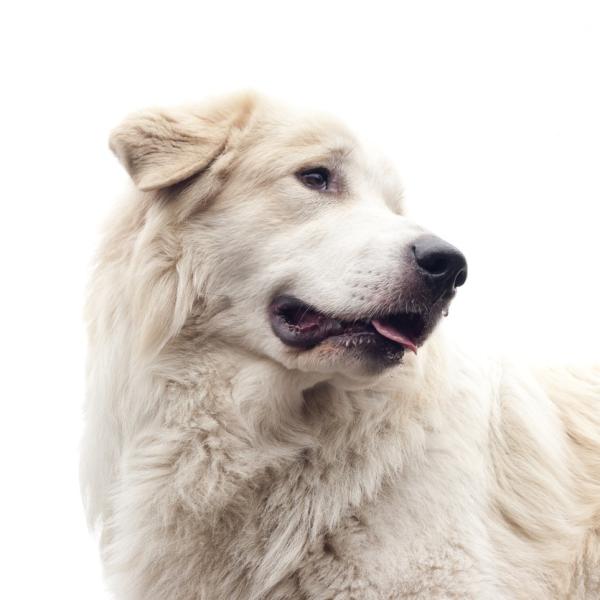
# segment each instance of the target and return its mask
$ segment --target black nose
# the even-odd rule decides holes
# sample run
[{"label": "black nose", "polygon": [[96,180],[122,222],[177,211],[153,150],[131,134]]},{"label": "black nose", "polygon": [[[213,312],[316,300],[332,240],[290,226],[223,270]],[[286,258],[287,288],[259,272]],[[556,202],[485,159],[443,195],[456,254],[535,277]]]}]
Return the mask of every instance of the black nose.
[{"label": "black nose", "polygon": [[451,291],[465,283],[467,276],[467,263],[463,254],[456,247],[433,235],[422,235],[413,242],[412,249],[418,266],[428,280],[439,293]]}]

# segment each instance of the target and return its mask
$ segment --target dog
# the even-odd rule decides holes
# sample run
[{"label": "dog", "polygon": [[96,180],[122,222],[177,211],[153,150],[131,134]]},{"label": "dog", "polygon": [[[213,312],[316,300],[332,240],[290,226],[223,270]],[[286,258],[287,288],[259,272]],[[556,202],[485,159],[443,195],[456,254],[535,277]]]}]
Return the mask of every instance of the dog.
[{"label": "dog", "polygon": [[437,325],[467,278],[467,261],[458,249],[410,220],[404,213],[401,186],[388,163],[367,151],[345,127],[330,117],[291,110],[254,93],[243,93],[176,110],[150,110],[130,116],[111,134],[110,145],[136,185],[111,219],[98,255],[86,310],[90,347],[81,482],[90,522],[101,530],[101,553],[110,588],[119,600],[522,599],[600,599],[600,368],[527,369],[504,361],[468,354]]}]

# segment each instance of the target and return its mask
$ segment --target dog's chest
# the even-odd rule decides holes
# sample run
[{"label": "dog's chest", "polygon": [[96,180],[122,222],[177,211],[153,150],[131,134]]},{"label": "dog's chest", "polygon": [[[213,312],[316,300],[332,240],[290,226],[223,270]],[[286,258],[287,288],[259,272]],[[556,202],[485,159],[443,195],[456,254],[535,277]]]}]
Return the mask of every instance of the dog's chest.
[{"label": "dog's chest", "polygon": [[[260,551],[274,558],[273,569],[281,568],[281,577],[265,598],[272,600],[294,599],[315,600],[330,598],[348,599],[457,598],[502,599],[490,576],[487,558],[489,554],[485,533],[480,526],[481,517],[463,494],[463,487],[435,470],[426,475],[407,469],[403,476],[386,478],[372,497],[356,506],[348,503],[332,527],[327,527],[328,517],[341,508],[335,497],[335,486],[328,489],[325,485],[314,492],[309,503],[301,508],[298,500],[290,502],[288,507],[279,506],[279,522],[287,525],[279,530],[289,537],[282,540],[273,535],[268,546],[278,549],[282,562],[264,546]],[[311,535],[314,514],[322,512],[317,535]],[[296,557],[287,563],[290,551]],[[322,513],[329,507],[331,514]]]},{"label": "dog's chest", "polygon": [[301,598],[319,599],[326,598],[386,599],[417,598],[427,599],[446,598],[501,598],[490,577],[487,561],[488,547],[475,527],[449,512],[444,515],[435,516],[429,511],[420,512],[417,507],[399,506],[396,498],[383,499],[343,519],[337,528],[324,534],[310,547],[295,574],[296,585]]}]

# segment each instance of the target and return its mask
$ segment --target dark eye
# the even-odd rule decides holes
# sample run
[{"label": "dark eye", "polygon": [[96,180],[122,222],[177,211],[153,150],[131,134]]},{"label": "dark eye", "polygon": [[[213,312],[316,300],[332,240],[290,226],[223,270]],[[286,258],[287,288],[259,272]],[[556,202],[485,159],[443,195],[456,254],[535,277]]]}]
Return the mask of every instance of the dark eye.
[{"label": "dark eye", "polygon": [[307,187],[319,191],[328,191],[330,180],[330,171],[326,168],[320,167],[303,170],[296,175],[302,183]]}]

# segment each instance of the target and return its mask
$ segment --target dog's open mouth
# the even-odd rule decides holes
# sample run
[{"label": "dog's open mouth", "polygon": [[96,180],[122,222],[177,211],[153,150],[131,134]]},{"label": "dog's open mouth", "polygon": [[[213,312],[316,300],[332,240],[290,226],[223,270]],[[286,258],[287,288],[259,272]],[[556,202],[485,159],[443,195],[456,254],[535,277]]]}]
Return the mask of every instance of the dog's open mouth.
[{"label": "dog's open mouth", "polygon": [[332,338],[348,346],[377,345],[389,352],[398,352],[402,355],[406,349],[416,353],[418,346],[423,342],[429,328],[427,319],[419,312],[402,312],[370,318],[351,320],[343,320],[328,316],[293,297],[287,296],[279,296],[271,304],[269,308],[270,321],[274,332],[281,341],[290,346],[307,350],[316,346],[325,340]]}]

